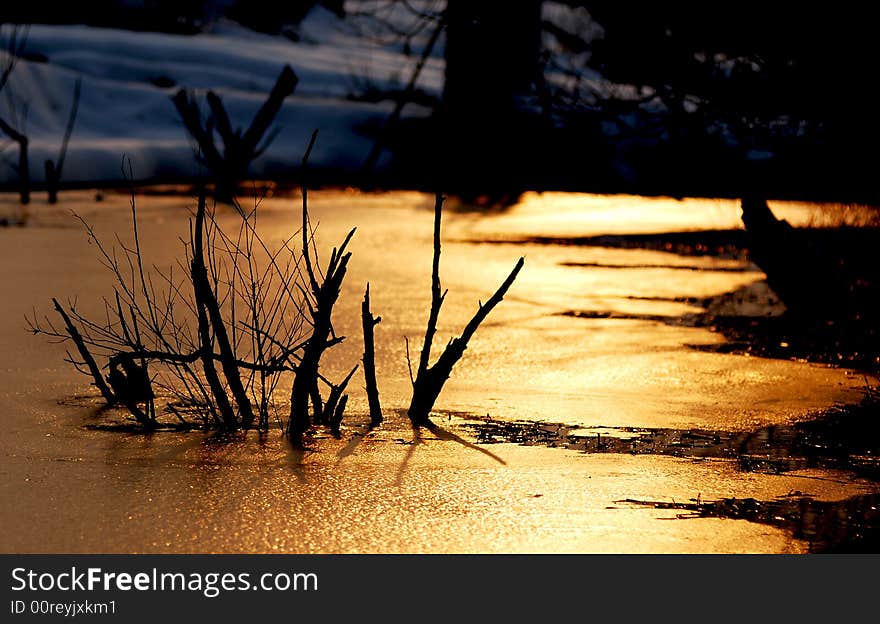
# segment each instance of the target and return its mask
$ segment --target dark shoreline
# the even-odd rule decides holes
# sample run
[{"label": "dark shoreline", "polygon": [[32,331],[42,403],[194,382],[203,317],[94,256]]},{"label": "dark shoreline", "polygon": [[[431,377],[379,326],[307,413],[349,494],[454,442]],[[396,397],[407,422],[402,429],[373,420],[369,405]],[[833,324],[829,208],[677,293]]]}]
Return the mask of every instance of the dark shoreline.
[{"label": "dark shoreline", "polygon": [[[383,173],[372,174],[367,182],[351,171],[327,169],[310,169],[308,183],[309,189],[342,189],[353,188],[366,193],[401,191],[422,192],[432,194],[439,190],[445,193],[489,200],[500,198],[504,201],[517,197],[524,192],[563,192],[605,195],[632,195],[652,198],[663,197],[678,199],[721,199],[738,200],[750,190],[723,187],[703,188],[668,186],[622,185],[613,183],[574,180],[566,183],[520,185],[516,188],[507,188],[499,184],[476,185],[451,179],[445,183]],[[133,189],[140,194],[196,194],[198,189],[207,183],[206,179],[195,176],[165,176],[127,181],[120,178],[84,181],[61,181],[59,192],[75,190],[94,190],[108,192],[130,193]],[[771,201],[795,201],[799,202],[880,205],[880,194],[872,190],[845,190],[805,191],[798,189],[767,189],[762,195]],[[240,186],[244,195],[252,194],[254,187],[259,191],[269,189],[276,195],[298,194],[302,184],[301,174],[296,167],[292,167],[290,173],[282,176],[249,179]],[[19,189],[17,180],[0,181],[0,193],[16,193]],[[34,183],[31,189],[33,193],[45,192],[45,184]]]}]

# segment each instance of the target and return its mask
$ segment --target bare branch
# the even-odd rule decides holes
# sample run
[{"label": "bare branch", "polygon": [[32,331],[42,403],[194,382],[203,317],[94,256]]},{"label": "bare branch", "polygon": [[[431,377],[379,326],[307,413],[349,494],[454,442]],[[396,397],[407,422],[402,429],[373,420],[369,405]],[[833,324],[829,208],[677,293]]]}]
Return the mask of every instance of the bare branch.
[{"label": "bare branch", "polygon": [[97,387],[109,405],[116,403],[116,397],[106,383],[94,358],[86,346],[79,332],[64,309],[54,297],[52,301],[56,310],[62,318],[66,326],[70,338],[74,343],[89,371],[94,381],[94,385]]},{"label": "bare branch", "polygon": [[414,425],[431,425],[430,413],[446,381],[449,377],[455,364],[459,361],[467,347],[468,342],[479,326],[492,310],[503,298],[524,265],[524,258],[520,258],[510,274],[485,304],[480,304],[476,313],[464,329],[461,336],[451,340],[433,366],[429,366],[431,342],[436,331],[436,326],[439,310],[446,293],[440,294],[439,266],[440,250],[440,223],[442,204],[442,198],[438,193],[435,205],[434,248],[432,275],[432,303],[419,368],[413,381],[413,393],[408,413],[409,418]]},{"label": "bare branch", "polygon": [[381,321],[381,317],[374,317],[370,309],[370,286],[367,282],[362,308],[362,324],[364,340],[364,352],[363,356],[364,374],[369,407],[370,411],[371,425],[376,427],[383,420],[376,378],[375,361],[374,328]]}]

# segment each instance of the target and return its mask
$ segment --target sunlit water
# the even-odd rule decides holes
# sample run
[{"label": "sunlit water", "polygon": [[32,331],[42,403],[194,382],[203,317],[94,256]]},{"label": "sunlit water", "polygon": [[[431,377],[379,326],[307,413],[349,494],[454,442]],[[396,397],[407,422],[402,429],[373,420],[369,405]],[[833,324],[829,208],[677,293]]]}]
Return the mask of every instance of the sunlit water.
[{"label": "sunlit water", "polygon": [[[352,382],[347,438],[321,441],[315,454],[292,455],[276,430],[264,442],[206,443],[199,434],[129,435],[88,430],[82,425],[99,419],[88,401],[70,398],[88,392],[87,382],[63,364],[64,347],[25,335],[23,316],[35,309],[49,314],[51,297],[77,297],[80,310],[95,312],[112,284],[68,210],[83,214],[107,240],[129,237],[127,197],[112,195],[96,204],[88,193],[66,193],[60,207],[32,206],[27,227],[0,229],[0,259],[5,270],[2,350],[3,475],[4,521],[3,550],[380,552],[385,551],[801,551],[805,546],[777,529],[717,519],[658,524],[656,511],[605,508],[618,499],[750,496],[767,499],[797,489],[836,499],[872,489],[830,473],[776,476],[739,473],[731,464],[655,457],[581,456],[566,451],[498,445],[490,450],[430,438],[416,445],[401,413],[410,398],[404,338],[419,350],[430,301],[432,199],[416,193],[375,194],[315,192],[310,207],[324,261],[349,228],[357,226],[349,272],[335,316],[336,333],[349,337],[324,363],[324,375],[340,379],[361,357],[360,304],[366,282],[370,281],[374,313],[383,318],[376,330],[379,387],[388,422],[378,431],[361,437],[366,405],[360,375]],[[465,326],[480,300],[485,302],[522,254],[527,264],[506,298],[478,331],[436,405],[442,422],[456,414],[569,423],[583,426],[694,427],[737,431],[797,419],[838,402],[857,400],[862,379],[843,370],[794,361],[759,359],[692,348],[724,341],[719,335],[679,320],[701,309],[675,299],[712,297],[760,282],[764,275],[743,261],[681,256],[663,252],[529,244],[480,244],[474,241],[731,228],[740,227],[738,206],[732,202],[528,193],[517,207],[485,214],[449,209],[444,215],[441,280],[449,291],[440,316],[437,350]],[[167,267],[180,251],[191,198],[139,197],[142,245],[150,262]],[[298,199],[265,199],[260,206],[261,231],[270,245],[290,235],[300,224]],[[809,222],[815,211],[809,206],[777,204],[776,213],[795,223]],[[629,318],[573,318],[563,312],[613,313]],[[220,221],[232,227],[237,216],[223,212]]]}]

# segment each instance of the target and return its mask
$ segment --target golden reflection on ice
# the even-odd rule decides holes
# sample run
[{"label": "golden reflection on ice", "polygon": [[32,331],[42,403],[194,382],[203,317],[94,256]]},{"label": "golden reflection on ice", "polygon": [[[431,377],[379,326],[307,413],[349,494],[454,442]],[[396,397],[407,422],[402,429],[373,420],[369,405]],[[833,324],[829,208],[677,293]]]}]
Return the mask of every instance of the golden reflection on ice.
[{"label": "golden reflection on ice", "polygon": [[[503,224],[499,229],[492,219],[474,218],[472,232],[535,236],[584,236],[598,234],[652,233],[704,229],[742,229],[739,200],[655,197],[549,192],[526,192],[511,210],[498,215]],[[820,216],[826,214],[870,214],[869,210],[835,205],[832,211],[805,202],[771,201],[770,205],[778,217],[786,219],[795,226],[818,223],[830,224]]]},{"label": "golden reflection on ice", "polygon": [[[387,420],[378,431],[365,429],[366,401],[358,381],[353,382],[346,438],[316,440],[316,452],[294,453],[275,431],[260,442],[254,434],[236,443],[212,443],[195,434],[126,435],[91,431],[81,426],[97,417],[81,404],[59,406],[56,399],[87,391],[86,383],[62,363],[63,350],[7,328],[0,356],[5,379],[0,399],[8,424],[0,443],[5,458],[2,500],[17,502],[0,511],[3,551],[194,552],[801,552],[806,546],[781,530],[755,524],[708,519],[658,523],[662,511],[610,508],[612,501],[628,498],[753,497],[766,500],[799,489],[833,501],[872,489],[825,471],[772,475],[741,472],[727,460],[696,462],[668,457],[579,454],[571,451],[504,444],[476,451],[451,415],[456,412],[510,420],[540,420],[584,426],[695,427],[738,431],[793,420],[838,402],[856,400],[861,380],[842,370],[798,362],[744,357],[694,348],[723,342],[722,336],[689,322],[709,298],[741,289],[763,298],[762,274],[744,260],[680,256],[660,251],[535,244],[479,244],[480,240],[511,240],[529,236],[572,236],[740,228],[736,202],[528,193],[517,206],[485,216],[451,209],[445,214],[441,277],[448,290],[436,343],[455,335],[523,253],[527,265],[505,299],[476,335],[437,404],[446,438],[427,433],[416,439],[402,412],[410,393],[403,337],[420,342],[430,299],[431,199],[418,193],[370,194],[314,191],[310,207],[324,254],[351,226],[358,225],[346,287],[335,314],[336,333],[349,336],[324,365],[326,375],[341,376],[361,355],[359,306],[365,283],[370,280],[374,313],[384,318],[376,333],[379,387]],[[66,212],[73,207],[105,234],[128,231],[127,198],[113,195],[95,204],[90,194],[70,192],[61,207],[34,206],[28,227],[0,232],[0,261],[6,269],[8,328],[52,296],[78,295],[83,308],[107,293],[109,282]],[[171,263],[186,230],[186,197],[141,197],[141,245],[159,266]],[[273,197],[262,202],[261,225],[270,239],[287,237],[298,222],[298,200]],[[800,224],[809,220],[812,206],[774,205],[780,215]],[[767,313],[767,305],[752,303],[751,313]],[[236,217],[230,210],[220,218],[232,223]]]}]

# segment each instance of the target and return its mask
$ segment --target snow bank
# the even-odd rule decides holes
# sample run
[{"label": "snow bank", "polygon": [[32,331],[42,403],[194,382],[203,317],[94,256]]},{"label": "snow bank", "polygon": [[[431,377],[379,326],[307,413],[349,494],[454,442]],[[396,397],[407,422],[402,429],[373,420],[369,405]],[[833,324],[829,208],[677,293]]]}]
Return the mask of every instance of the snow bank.
[{"label": "snow bank", "polygon": [[[372,146],[372,140],[358,131],[366,125],[383,121],[393,107],[390,102],[375,104],[350,101],[348,97],[367,84],[384,90],[405,83],[417,57],[393,46],[384,46],[362,35],[351,19],[343,21],[322,8],[316,8],[297,29],[297,43],[285,37],[258,34],[230,22],[220,22],[209,32],[192,36],[136,32],[80,26],[32,25],[28,35],[27,57],[34,60],[21,60],[8,85],[21,113],[26,102],[26,132],[30,139],[31,173],[36,182],[42,181],[44,159],[56,158],[68,116],[75,80],[82,78],[82,98],[63,176],[64,182],[107,181],[122,179],[120,164],[123,155],[131,158],[136,179],[196,175],[198,171],[191,141],[182,126],[170,98],[181,86],[201,92],[210,88],[221,96],[234,124],[246,127],[266,96],[284,64],[290,64],[301,79],[294,95],[287,99],[275,122],[281,131],[268,151],[251,166],[253,176],[270,175],[298,164],[312,130],[318,127],[321,137],[311,158],[314,166],[346,171],[356,171]],[[438,97],[443,86],[442,48],[426,63],[418,87]],[[17,175],[10,165],[17,159],[16,147],[0,139],[0,183],[14,181]],[[406,110],[408,115],[426,115],[427,111],[411,104]],[[9,101],[0,101],[0,115],[10,117]]]}]

